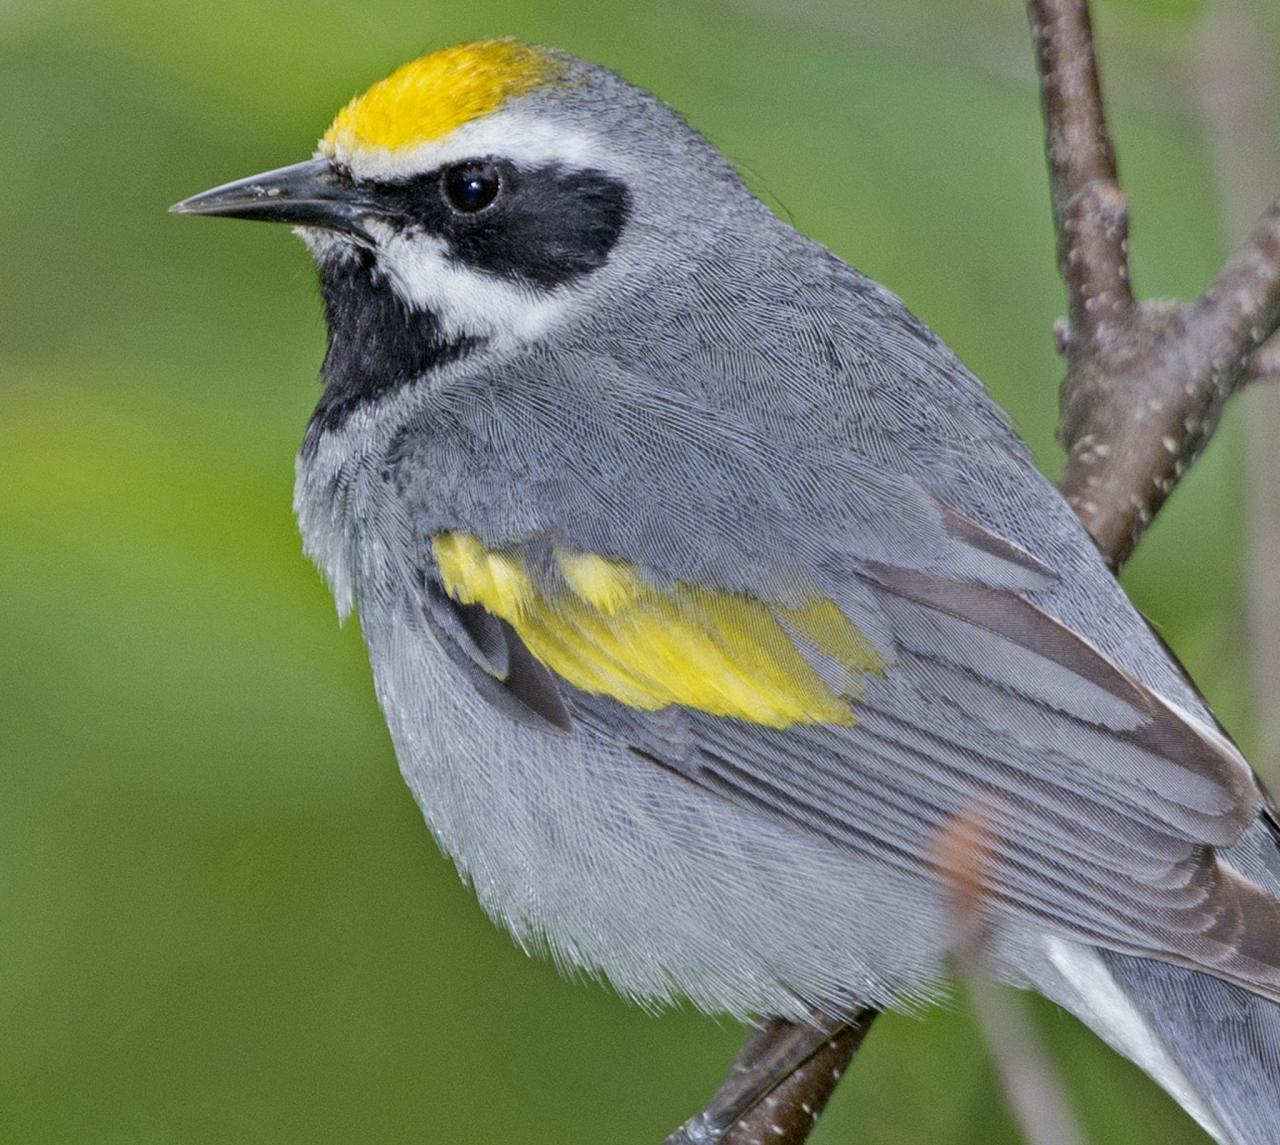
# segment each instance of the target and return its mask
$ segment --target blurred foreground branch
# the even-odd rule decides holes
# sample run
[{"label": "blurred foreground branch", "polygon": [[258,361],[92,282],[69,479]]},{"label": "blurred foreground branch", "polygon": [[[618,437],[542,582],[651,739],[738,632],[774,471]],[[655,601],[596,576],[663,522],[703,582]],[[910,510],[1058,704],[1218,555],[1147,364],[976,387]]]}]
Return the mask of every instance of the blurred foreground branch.
[{"label": "blurred foreground branch", "polygon": [[[1194,92],[1215,180],[1222,233],[1231,245],[1252,228],[1259,206],[1267,202],[1280,182],[1280,12],[1272,0],[1216,0],[1206,12],[1196,35]],[[1274,335],[1251,359],[1239,419],[1243,424],[1245,466],[1242,491],[1245,611],[1243,641],[1248,649],[1253,735],[1252,761],[1270,783],[1280,779],[1280,708],[1273,699],[1280,694],[1280,553],[1280,504],[1274,494],[1280,487],[1280,455],[1274,446],[1280,435],[1280,335]],[[1242,641],[1232,640],[1232,654]]]},{"label": "blurred foreground branch", "polygon": [[1007,1103],[1027,1145],[1083,1145],[1083,1138],[1053,1062],[1040,1041],[1026,1011],[1019,1006],[1010,989],[989,977],[988,875],[995,841],[991,824],[979,813],[957,816],[946,825],[935,842],[935,860],[942,883],[947,890],[952,921],[950,948],[954,975],[964,986],[998,1076]]},{"label": "blurred foreground branch", "polygon": [[[1191,303],[1137,300],[1131,289],[1128,258],[1128,201],[1119,184],[1114,150],[1107,128],[1087,0],[1028,0],[1027,8],[1040,77],[1059,267],[1068,292],[1068,317],[1056,331],[1068,370],[1061,386],[1060,439],[1069,452],[1060,487],[1113,569],[1119,570],[1170,493],[1212,436],[1228,398],[1245,383],[1280,376],[1280,339],[1270,340],[1280,325],[1280,199],[1276,200],[1201,296]],[[868,1009],[852,1017],[853,1025],[832,1039],[722,1138],[724,1145],[802,1145],[876,1015]],[[970,993],[985,1030],[1008,1032],[1008,1016],[979,989]],[[786,1038],[788,1023],[774,1021],[753,1036],[738,1063],[768,1040]],[[1005,1079],[1014,1104],[1028,1090],[1023,1081]]]}]

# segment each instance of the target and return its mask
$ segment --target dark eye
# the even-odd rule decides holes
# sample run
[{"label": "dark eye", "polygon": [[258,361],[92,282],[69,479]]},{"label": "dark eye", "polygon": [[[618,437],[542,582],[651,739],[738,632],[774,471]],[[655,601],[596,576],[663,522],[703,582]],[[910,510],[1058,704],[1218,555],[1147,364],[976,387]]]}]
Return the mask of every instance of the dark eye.
[{"label": "dark eye", "polygon": [[447,168],[442,177],[442,184],[445,197],[455,210],[466,213],[473,213],[483,210],[495,200],[501,189],[501,177],[495,164],[482,161],[472,161]]}]

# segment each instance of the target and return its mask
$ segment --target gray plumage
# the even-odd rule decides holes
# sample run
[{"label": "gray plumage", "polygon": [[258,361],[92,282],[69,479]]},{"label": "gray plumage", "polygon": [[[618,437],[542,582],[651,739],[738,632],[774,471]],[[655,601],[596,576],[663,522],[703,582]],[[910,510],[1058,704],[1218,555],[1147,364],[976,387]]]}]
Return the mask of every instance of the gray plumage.
[{"label": "gray plumage", "polygon": [[[1156,1076],[1220,1141],[1249,1145],[1280,1140],[1280,893],[1274,815],[1244,763],[1101,561],[1088,536],[971,373],[898,299],[768,213],[715,150],[660,102],[608,72],[564,58],[571,80],[513,100],[491,117],[513,123],[510,183],[537,187],[562,228],[575,223],[553,196],[572,192],[574,162],[591,169],[590,234],[560,262],[552,240],[535,266],[427,221],[439,278],[474,264],[475,300],[442,293],[406,261],[418,231],[307,232],[330,300],[329,391],[299,460],[296,506],[307,549],[330,579],[342,612],[358,607],[379,695],[405,776],[435,833],[490,913],[525,945],[608,980],[648,1005],[684,997],[713,1012],[790,1016],[927,1002],[941,991],[950,922],[932,859],[938,835],[954,817],[981,810],[991,828],[992,971],[1064,1003]],[[812,646],[801,651],[852,698],[857,724],[772,728],[674,706],[647,712],[577,689],[534,658],[507,622],[450,596],[432,557],[432,537],[459,531],[523,560],[549,600],[564,592],[549,555],[558,544],[636,565],[654,586],[693,584],[787,609],[829,599],[877,646],[886,671],[845,682]],[[391,384],[360,291],[403,316],[394,338],[441,343],[429,367]],[[530,147],[552,152],[565,139],[566,158],[535,169]],[[528,324],[506,337],[508,311]],[[419,192],[398,181],[397,204]]]}]

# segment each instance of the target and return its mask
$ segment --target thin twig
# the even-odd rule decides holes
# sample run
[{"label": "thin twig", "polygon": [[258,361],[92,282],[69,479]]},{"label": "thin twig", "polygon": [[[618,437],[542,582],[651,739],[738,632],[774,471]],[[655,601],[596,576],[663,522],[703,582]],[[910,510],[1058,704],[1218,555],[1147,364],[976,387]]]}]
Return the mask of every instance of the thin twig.
[{"label": "thin twig", "polygon": [[1280,198],[1275,199],[1240,249],[1231,257],[1204,293],[1188,309],[1186,336],[1192,351],[1202,358],[1194,367],[1216,384],[1231,390],[1245,377],[1247,365],[1280,326]]},{"label": "thin twig", "polygon": [[1273,335],[1271,339],[1257,350],[1250,359],[1243,380],[1243,384],[1250,385],[1262,382],[1280,382],[1280,336]]}]

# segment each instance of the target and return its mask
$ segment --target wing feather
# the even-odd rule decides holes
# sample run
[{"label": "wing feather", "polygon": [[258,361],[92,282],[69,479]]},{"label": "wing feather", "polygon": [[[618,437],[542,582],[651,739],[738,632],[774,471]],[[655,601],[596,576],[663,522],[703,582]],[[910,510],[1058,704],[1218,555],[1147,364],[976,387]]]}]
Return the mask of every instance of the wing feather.
[{"label": "wing feather", "polygon": [[[1230,745],[1125,672],[1093,645],[1013,591],[870,562],[852,599],[875,602],[866,626],[890,635],[893,647],[881,649],[865,635],[862,620],[828,600],[783,604],[701,589],[542,537],[491,555],[474,537],[439,544],[441,585],[456,613],[450,632],[467,634],[472,664],[515,695],[511,668],[522,663],[521,678],[541,681],[532,710],[545,710],[549,693],[566,716],[555,727],[583,720],[713,793],[793,823],[919,879],[932,877],[934,843],[951,818],[979,808],[991,819],[995,840],[991,889],[1000,907],[1094,942],[1200,965],[1252,987],[1280,993],[1280,967],[1260,956],[1273,928],[1247,882],[1219,865],[1212,846],[1235,842],[1260,805],[1247,770]],[[450,555],[466,550],[477,571],[449,565]]]},{"label": "wing feather", "polygon": [[[487,695],[515,695],[492,639],[501,632],[511,665],[519,646],[546,704],[599,732],[719,795],[831,837],[914,877],[931,878],[932,839],[947,817],[986,805],[999,823],[1000,908],[1093,941],[1202,966],[1258,989],[1280,991],[1280,952],[1267,957],[1276,904],[1218,861],[1214,848],[1234,845],[1264,803],[1246,765],[1225,738],[1156,690],[1196,704],[1104,569],[1075,518],[1039,475],[957,362],[922,377],[831,377],[817,365],[800,379],[788,355],[774,363],[790,380],[719,378],[701,388],[673,367],[660,380],[589,350],[552,356],[526,355],[519,386],[506,376],[468,378],[392,451],[391,462],[430,567],[454,603],[491,612],[503,628],[457,621],[452,639]],[[803,386],[825,388],[805,421],[776,413]],[[942,385],[957,420],[940,419]]]}]

